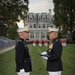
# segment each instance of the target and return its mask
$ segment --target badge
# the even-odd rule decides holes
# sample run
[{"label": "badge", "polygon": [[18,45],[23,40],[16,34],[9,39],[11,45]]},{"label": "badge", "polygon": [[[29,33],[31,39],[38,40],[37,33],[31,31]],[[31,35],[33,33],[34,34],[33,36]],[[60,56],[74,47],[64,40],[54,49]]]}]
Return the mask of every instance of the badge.
[{"label": "badge", "polygon": [[52,49],[53,48],[53,44],[52,43],[49,47],[49,49]]},{"label": "badge", "polygon": [[50,44],[49,49],[49,51],[50,53],[53,47],[53,44]]}]

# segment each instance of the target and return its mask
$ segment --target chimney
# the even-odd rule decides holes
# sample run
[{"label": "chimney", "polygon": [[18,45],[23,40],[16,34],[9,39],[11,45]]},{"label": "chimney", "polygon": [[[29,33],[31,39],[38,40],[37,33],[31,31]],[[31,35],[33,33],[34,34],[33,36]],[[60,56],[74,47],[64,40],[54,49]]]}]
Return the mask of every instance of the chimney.
[{"label": "chimney", "polygon": [[49,13],[51,16],[51,9],[49,9]]},{"label": "chimney", "polygon": [[49,20],[51,23],[51,9],[49,9]]}]

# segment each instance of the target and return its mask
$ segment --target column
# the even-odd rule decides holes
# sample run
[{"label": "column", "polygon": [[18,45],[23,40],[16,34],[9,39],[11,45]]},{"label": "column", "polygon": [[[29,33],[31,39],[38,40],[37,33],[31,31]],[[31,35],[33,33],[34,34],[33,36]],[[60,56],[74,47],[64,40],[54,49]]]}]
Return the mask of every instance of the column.
[{"label": "column", "polygon": [[39,40],[41,40],[41,31],[39,31]]},{"label": "column", "polygon": [[47,32],[45,30],[45,39],[47,39]]}]

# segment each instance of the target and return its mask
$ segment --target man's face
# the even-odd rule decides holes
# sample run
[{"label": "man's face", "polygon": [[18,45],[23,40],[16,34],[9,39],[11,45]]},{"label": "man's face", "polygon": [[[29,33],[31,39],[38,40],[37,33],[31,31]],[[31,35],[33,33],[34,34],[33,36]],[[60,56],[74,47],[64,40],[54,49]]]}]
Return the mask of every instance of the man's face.
[{"label": "man's face", "polygon": [[50,39],[54,39],[56,37],[57,33],[58,32],[53,32],[53,31],[49,33],[49,37]]},{"label": "man's face", "polygon": [[53,37],[53,32],[50,32],[49,34],[49,38],[52,39]]},{"label": "man's face", "polygon": [[23,32],[23,37],[26,39],[28,39],[29,35],[29,33],[27,32]]}]

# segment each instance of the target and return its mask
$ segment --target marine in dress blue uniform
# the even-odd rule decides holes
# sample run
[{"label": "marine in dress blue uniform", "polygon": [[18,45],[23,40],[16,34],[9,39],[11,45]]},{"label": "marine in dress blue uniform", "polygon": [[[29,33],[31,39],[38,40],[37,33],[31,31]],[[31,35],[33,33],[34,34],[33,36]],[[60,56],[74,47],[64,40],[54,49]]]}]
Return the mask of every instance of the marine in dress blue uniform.
[{"label": "marine in dress blue uniform", "polygon": [[49,36],[50,40],[50,44],[48,50],[44,53],[46,54],[40,56],[44,56],[47,57],[47,65],[46,70],[48,71],[49,75],[61,75],[62,70],[63,70],[61,57],[62,55],[62,45],[59,38],[58,37],[58,29],[56,28],[48,28]]},{"label": "marine in dress blue uniform", "polygon": [[31,58],[29,53],[29,49],[27,45],[26,40],[28,37],[29,30],[27,26],[23,27],[25,28],[19,28],[18,31],[20,37],[16,44],[15,49],[15,57],[16,67],[16,71],[18,74],[19,75],[30,75],[30,73],[32,70]]},{"label": "marine in dress blue uniform", "polygon": [[56,28],[48,28],[49,36],[52,41],[51,42],[48,50],[47,53],[49,56],[47,62],[47,70],[49,74],[50,75],[61,75],[62,70],[63,70],[61,57],[62,55],[62,45],[59,38],[58,37],[58,29]]}]

